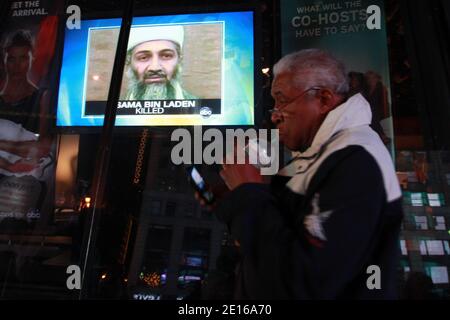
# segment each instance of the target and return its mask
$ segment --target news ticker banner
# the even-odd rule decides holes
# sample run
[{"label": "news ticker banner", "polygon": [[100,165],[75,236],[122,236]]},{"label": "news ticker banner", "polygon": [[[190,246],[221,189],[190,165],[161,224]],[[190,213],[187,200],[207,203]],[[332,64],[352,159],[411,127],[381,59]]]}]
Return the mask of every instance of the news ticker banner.
[{"label": "news ticker banner", "polygon": [[393,145],[394,139],[391,106],[391,98],[389,64],[384,6],[384,0],[363,0],[347,1],[325,0],[286,0],[281,2],[281,38],[282,56],[303,49],[316,48],[326,50],[345,64],[350,80],[350,86],[351,94],[361,93],[370,102],[373,118],[371,126],[380,136],[388,148],[393,152]]},{"label": "news ticker banner", "polygon": [[[200,115],[203,117],[208,117],[212,115],[216,115],[221,113],[221,99],[190,99],[188,100],[124,100],[118,102],[117,115],[135,116],[144,115]],[[85,116],[102,116],[105,112],[106,102],[102,101],[86,101]]]}]

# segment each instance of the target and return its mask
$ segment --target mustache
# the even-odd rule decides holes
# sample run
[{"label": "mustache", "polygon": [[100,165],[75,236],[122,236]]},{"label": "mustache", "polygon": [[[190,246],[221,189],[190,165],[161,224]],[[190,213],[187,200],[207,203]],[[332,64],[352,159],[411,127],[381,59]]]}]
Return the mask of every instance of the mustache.
[{"label": "mustache", "polygon": [[154,77],[167,78],[167,76],[165,72],[161,70],[156,70],[158,71],[147,71],[144,75],[144,79],[146,79]]}]

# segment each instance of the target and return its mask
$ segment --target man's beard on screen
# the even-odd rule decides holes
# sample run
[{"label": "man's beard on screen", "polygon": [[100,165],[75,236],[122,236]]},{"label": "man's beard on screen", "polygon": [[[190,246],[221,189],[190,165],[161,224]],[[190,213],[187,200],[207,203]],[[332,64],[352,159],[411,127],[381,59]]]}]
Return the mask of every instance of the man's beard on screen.
[{"label": "man's beard on screen", "polygon": [[168,100],[183,99],[183,95],[181,87],[181,81],[179,78],[179,68],[178,66],[171,79],[167,79],[167,76],[163,71],[148,72],[144,75],[144,79],[156,76],[166,79],[166,81],[159,83],[146,84],[139,80],[132,68],[128,68],[127,74],[129,81],[128,88],[126,96],[126,100]]}]

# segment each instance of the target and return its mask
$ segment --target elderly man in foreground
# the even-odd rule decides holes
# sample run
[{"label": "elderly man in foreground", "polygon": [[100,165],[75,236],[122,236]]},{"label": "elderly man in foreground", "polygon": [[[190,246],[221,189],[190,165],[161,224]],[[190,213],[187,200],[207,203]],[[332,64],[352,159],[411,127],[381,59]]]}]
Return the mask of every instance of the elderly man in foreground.
[{"label": "elderly man in foreground", "polygon": [[281,140],[295,155],[292,161],[273,178],[270,185],[265,185],[257,169],[250,165],[224,165],[221,175],[231,191],[218,201],[215,211],[219,219],[226,223],[239,244],[242,258],[236,283],[235,299],[396,299],[397,271],[399,260],[399,234],[402,217],[401,192],[390,155],[377,134],[370,128],[371,114],[369,103],[359,94],[348,97],[349,86],[344,66],[328,53],[317,49],[310,49],[297,52],[284,57],[274,67],[275,77],[271,88],[276,107],[272,112],[272,121],[279,130]]}]

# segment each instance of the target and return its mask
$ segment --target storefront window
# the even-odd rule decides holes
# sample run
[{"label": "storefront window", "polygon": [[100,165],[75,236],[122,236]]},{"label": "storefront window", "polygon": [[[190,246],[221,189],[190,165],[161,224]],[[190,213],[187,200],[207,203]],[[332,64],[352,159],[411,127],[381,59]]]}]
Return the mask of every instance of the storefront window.
[{"label": "storefront window", "polygon": [[[82,13],[81,29],[66,26],[67,15],[61,1],[40,1],[39,15],[24,11],[8,0],[1,11],[0,124],[0,299],[96,299],[167,300],[203,298],[201,288],[205,281],[227,273],[234,274],[237,259],[235,242],[225,225],[194,198],[195,188],[186,166],[174,163],[174,130],[182,128],[191,136],[192,159],[201,158],[206,143],[200,134],[209,128],[223,134],[227,128],[272,128],[268,114],[273,65],[290,44],[282,33],[283,9],[280,1],[204,1],[165,1],[164,8],[150,1],[136,1],[129,17],[125,1],[75,1]],[[448,45],[449,7],[441,0],[419,3],[397,0],[384,2],[386,57],[380,57],[379,71],[357,70],[356,66],[366,66],[367,61],[355,61],[348,75],[352,80],[354,93],[363,92],[378,119],[371,124],[392,155],[403,194],[404,217],[399,245],[401,252],[398,281],[400,296],[407,299],[409,290],[418,281],[428,281],[434,298],[449,298],[450,238],[450,159]],[[219,174],[220,167],[200,160],[199,171],[210,186],[226,187]],[[120,42],[121,22],[128,17],[132,24],[125,42]],[[303,30],[298,34],[312,43],[323,44],[315,32]],[[104,120],[105,113],[111,112],[114,95],[118,101],[114,120]],[[221,298],[231,298],[234,289],[226,287]],[[161,67],[158,73],[148,66],[157,60]],[[350,55],[352,48],[341,49],[335,40],[340,54]],[[282,151],[286,163],[292,154]],[[345,29],[348,34],[359,31]]]}]

